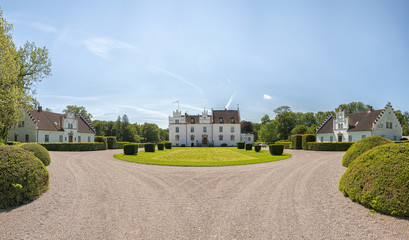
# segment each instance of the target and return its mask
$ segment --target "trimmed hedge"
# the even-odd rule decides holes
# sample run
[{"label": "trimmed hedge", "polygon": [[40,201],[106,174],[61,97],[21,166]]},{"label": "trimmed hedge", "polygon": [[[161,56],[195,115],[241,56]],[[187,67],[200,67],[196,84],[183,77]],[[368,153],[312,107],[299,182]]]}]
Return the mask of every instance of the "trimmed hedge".
[{"label": "trimmed hedge", "polygon": [[269,150],[271,155],[282,155],[284,150],[284,145],[280,144],[270,144],[269,146],[268,144]]},{"label": "trimmed hedge", "polygon": [[158,150],[164,150],[164,143],[159,143],[157,144]]},{"label": "trimmed hedge", "polygon": [[101,136],[95,136],[95,137],[94,141],[97,142],[101,142],[105,144],[106,145],[105,149],[108,149],[107,137]]},{"label": "trimmed hedge", "polygon": [[293,135],[291,136],[292,148],[295,149],[302,149],[302,135],[300,134],[296,134],[298,135]]},{"label": "trimmed hedge", "polygon": [[302,148],[303,150],[307,150],[307,142],[316,142],[316,135],[314,134],[303,134],[302,137]]},{"label": "trimmed hedge", "polygon": [[114,136],[109,136],[108,138],[107,136],[107,141],[108,149],[115,149],[115,145],[117,142],[116,137]]},{"label": "trimmed hedge", "polygon": [[106,144],[102,142],[96,142],[92,143],[39,143],[49,151],[89,151],[102,150],[106,150]]},{"label": "trimmed hedge", "polygon": [[47,166],[50,164],[51,160],[50,154],[46,148],[37,143],[25,143],[20,145],[19,146],[19,147],[33,153],[36,157],[42,161],[45,166]]},{"label": "trimmed hedge", "polygon": [[252,150],[253,144],[251,143],[246,143],[245,145],[245,149],[248,150]]},{"label": "trimmed hedge", "polygon": [[145,152],[155,152],[155,143],[146,143],[145,142],[144,147]]},{"label": "trimmed hedge", "polygon": [[245,147],[245,143],[243,142],[237,142],[237,148],[240,149],[244,149]]},{"label": "trimmed hedge", "polygon": [[275,142],[275,144],[279,144],[284,145],[284,149],[291,149],[292,147],[292,143],[288,141],[279,141]]},{"label": "trimmed hedge", "polygon": [[13,141],[9,141],[8,140],[7,145],[17,145],[20,143],[18,142]]},{"label": "trimmed hedge", "polygon": [[29,152],[23,149],[10,146],[2,145],[0,148],[0,209],[14,207],[31,201],[44,192],[48,188],[49,182],[49,175],[47,170],[38,158]]},{"label": "trimmed hedge", "polygon": [[124,144],[123,148],[125,156],[126,155],[136,155],[138,152],[138,144],[134,143],[129,143],[131,144]]},{"label": "trimmed hedge", "polygon": [[320,151],[346,151],[350,148],[353,143],[353,142],[306,142],[307,150]]},{"label": "trimmed hedge", "polygon": [[348,167],[350,164],[352,162],[358,157],[365,152],[377,146],[383,145],[389,143],[391,143],[391,141],[385,138],[377,136],[370,136],[372,137],[367,137],[360,140],[354,143],[346,152],[343,157],[342,161],[342,165],[346,167]]},{"label": "trimmed hedge", "polygon": [[254,148],[255,152],[260,152],[261,148],[261,145],[255,145]]},{"label": "trimmed hedge", "polygon": [[129,144],[132,142],[118,142],[114,145],[114,149],[123,149],[123,148],[125,144]]},{"label": "trimmed hedge", "polygon": [[165,144],[165,148],[168,149],[172,149],[172,143],[168,142],[163,143]]},{"label": "trimmed hedge", "polygon": [[341,178],[339,184],[339,188],[345,196],[349,197],[352,201],[360,203],[365,206],[380,212],[397,216],[402,216],[409,217],[409,144],[404,143],[400,144],[387,144],[376,147],[364,153],[352,162]]}]

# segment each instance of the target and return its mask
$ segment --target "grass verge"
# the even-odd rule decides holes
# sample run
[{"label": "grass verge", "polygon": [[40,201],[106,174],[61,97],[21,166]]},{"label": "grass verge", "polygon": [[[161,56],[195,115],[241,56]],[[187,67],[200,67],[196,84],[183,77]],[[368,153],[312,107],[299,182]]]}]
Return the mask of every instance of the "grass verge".
[{"label": "grass verge", "polygon": [[178,148],[161,151],[151,152],[138,152],[138,155],[133,155],[115,154],[114,158],[125,161],[146,164],[160,165],[177,166],[192,166],[196,167],[213,166],[224,166],[241,165],[252,164],[276,161],[286,159],[291,157],[291,154],[285,153],[281,156],[274,156],[269,153],[269,151],[262,150],[259,152],[251,151],[247,151],[243,149],[229,148]]}]

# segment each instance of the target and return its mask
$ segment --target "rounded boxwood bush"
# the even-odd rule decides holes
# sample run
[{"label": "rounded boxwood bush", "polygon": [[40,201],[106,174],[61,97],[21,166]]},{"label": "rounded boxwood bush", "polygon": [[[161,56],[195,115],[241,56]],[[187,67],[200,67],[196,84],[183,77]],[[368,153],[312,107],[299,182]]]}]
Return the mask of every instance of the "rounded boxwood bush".
[{"label": "rounded boxwood bush", "polygon": [[144,148],[145,152],[155,152],[155,143],[145,143]]},{"label": "rounded boxwood bush", "polygon": [[138,144],[134,143],[130,143],[132,144],[124,144],[123,148],[125,156],[126,155],[136,155],[138,152]]},{"label": "rounded boxwood bush", "polygon": [[47,170],[40,160],[31,153],[23,149],[10,146],[0,146],[0,208],[7,208],[17,206],[33,200],[47,189],[49,184],[49,175]]},{"label": "rounded boxwood bush", "polygon": [[252,150],[253,144],[251,143],[246,143],[245,146],[245,150]]},{"label": "rounded boxwood bush", "polygon": [[284,146],[285,145],[279,144],[270,144],[269,146],[269,150],[271,155],[281,155],[283,154]]},{"label": "rounded boxwood bush", "polygon": [[377,146],[389,143],[391,143],[391,141],[385,138],[377,136],[370,136],[372,137],[367,137],[360,140],[352,144],[352,145],[346,152],[343,157],[342,161],[342,165],[346,167],[348,167],[350,164],[352,162],[358,157],[365,152]]},{"label": "rounded boxwood bush", "polygon": [[254,146],[255,152],[260,152],[261,148],[261,145],[256,145]]},{"label": "rounded boxwood bush", "polygon": [[50,164],[51,160],[49,153],[47,149],[41,145],[37,143],[25,143],[21,145],[18,146],[21,148],[33,153],[36,157],[42,161],[45,166],[47,166]]},{"label": "rounded boxwood bush", "polygon": [[172,143],[168,142],[165,142],[164,144],[166,149],[172,149]]},{"label": "rounded boxwood bush", "polygon": [[157,144],[158,150],[164,150],[164,143],[159,143]]},{"label": "rounded boxwood bush", "polygon": [[387,144],[376,147],[359,156],[356,160],[352,162],[341,178],[339,184],[339,188],[345,196],[356,202],[380,212],[393,215],[409,217],[409,144],[403,143],[401,144]]},{"label": "rounded boxwood bush", "polygon": [[245,147],[245,143],[243,142],[237,142],[237,148],[240,149],[244,149]]}]

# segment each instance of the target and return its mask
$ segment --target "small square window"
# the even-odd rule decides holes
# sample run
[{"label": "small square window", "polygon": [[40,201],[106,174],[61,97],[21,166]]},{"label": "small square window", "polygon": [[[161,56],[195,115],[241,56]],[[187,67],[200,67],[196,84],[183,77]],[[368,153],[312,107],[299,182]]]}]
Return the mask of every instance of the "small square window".
[{"label": "small square window", "polygon": [[219,128],[219,132],[223,132],[223,127],[221,125]]},{"label": "small square window", "polygon": [[205,125],[203,128],[203,132],[207,132],[207,127]]},{"label": "small square window", "polygon": [[176,133],[179,133],[179,127],[176,127],[175,130]]}]

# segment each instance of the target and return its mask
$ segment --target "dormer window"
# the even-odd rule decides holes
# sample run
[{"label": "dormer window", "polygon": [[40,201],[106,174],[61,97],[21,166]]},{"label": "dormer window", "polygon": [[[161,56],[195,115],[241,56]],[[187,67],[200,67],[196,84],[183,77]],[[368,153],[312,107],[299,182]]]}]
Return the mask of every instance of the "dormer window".
[{"label": "dormer window", "polygon": [[178,118],[176,121],[175,119],[175,123],[178,124],[179,122]]},{"label": "dormer window", "polygon": [[230,121],[231,123],[235,123],[235,119],[232,117],[231,116]]},{"label": "dormer window", "polygon": [[219,118],[219,123],[223,123],[224,122],[222,117]]},{"label": "dormer window", "polygon": [[190,120],[193,125],[195,123],[195,119],[193,118],[190,119]]}]

